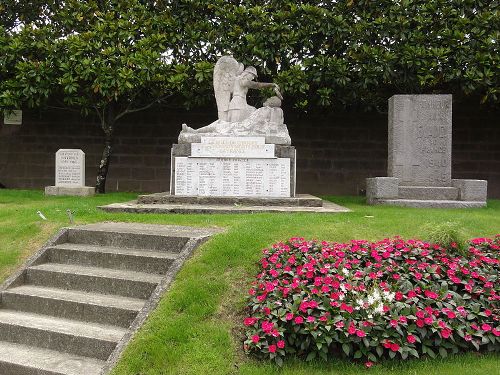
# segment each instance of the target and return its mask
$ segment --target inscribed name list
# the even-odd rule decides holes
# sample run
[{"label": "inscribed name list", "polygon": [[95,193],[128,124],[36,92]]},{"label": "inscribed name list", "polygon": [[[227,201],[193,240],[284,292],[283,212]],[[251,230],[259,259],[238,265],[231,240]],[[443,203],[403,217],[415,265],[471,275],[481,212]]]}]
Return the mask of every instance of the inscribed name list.
[{"label": "inscribed name list", "polygon": [[290,197],[290,159],[286,158],[263,159],[249,158],[200,158],[178,157],[175,160],[175,195],[194,196],[230,196],[253,197]]},{"label": "inscribed name list", "polygon": [[79,149],[59,149],[56,154],[56,163],[55,186],[72,187],[81,187],[85,186],[85,155],[83,151]]}]

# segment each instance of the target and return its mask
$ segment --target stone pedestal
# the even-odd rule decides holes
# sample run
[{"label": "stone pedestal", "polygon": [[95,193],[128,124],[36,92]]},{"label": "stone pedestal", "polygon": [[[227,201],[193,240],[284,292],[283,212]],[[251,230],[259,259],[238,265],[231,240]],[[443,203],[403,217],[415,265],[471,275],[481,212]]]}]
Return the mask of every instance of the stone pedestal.
[{"label": "stone pedestal", "polygon": [[174,144],[172,148],[170,192],[171,196],[212,197],[290,198],[295,196],[295,177],[296,153],[294,147],[271,144],[265,144],[265,137],[215,137],[201,137],[201,143],[181,144]]},{"label": "stone pedestal", "polygon": [[458,208],[481,207],[486,205],[487,180],[451,180],[452,110],[452,95],[395,95],[389,99],[388,142],[388,177],[367,178],[367,204],[384,204],[415,207],[429,207]]},{"label": "stone pedestal", "polygon": [[79,149],[61,149],[57,151],[56,156],[55,186],[49,186],[45,188],[45,194],[48,195],[84,196],[90,196],[95,194],[95,188],[91,187],[85,186],[85,153]]}]

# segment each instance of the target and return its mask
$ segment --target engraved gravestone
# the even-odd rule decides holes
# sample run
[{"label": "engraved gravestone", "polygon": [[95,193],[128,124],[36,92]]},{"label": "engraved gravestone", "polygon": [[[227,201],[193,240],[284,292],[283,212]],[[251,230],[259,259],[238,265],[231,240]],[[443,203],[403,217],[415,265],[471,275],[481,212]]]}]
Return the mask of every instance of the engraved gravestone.
[{"label": "engraved gravestone", "polygon": [[452,113],[452,95],[395,95],[389,99],[389,140],[388,175],[400,179],[400,185],[419,186],[450,186],[451,182]]},{"label": "engraved gravestone", "polygon": [[76,187],[81,187],[85,185],[85,155],[83,151],[79,149],[59,149],[56,154],[56,163],[55,186]]},{"label": "engraved gravestone", "polygon": [[64,195],[87,196],[94,195],[95,191],[94,187],[85,186],[85,153],[79,149],[61,149],[56,152],[55,162],[56,166],[55,171],[55,186],[47,186],[45,189],[45,195]]},{"label": "engraved gravestone", "polygon": [[469,208],[486,206],[487,180],[452,179],[451,170],[452,142],[452,95],[395,95],[389,99],[388,138],[388,177],[375,177],[366,179],[366,194],[368,204],[384,204],[415,207]]}]

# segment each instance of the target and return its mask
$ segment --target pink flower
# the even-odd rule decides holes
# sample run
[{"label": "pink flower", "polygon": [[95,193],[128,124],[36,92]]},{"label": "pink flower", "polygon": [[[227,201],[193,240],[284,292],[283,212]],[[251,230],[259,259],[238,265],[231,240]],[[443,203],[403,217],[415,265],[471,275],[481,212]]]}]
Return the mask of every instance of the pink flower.
[{"label": "pink flower", "polygon": [[315,317],[313,316],[308,316],[307,318],[307,322],[311,323],[315,321]]},{"label": "pink flower", "polygon": [[289,321],[287,320],[292,320],[294,315],[292,314],[294,313],[287,313],[285,317],[286,320]]},{"label": "pink flower", "polygon": [[248,317],[244,319],[244,325],[249,326],[251,326],[257,322],[257,319],[253,317]]},{"label": "pink flower", "polygon": [[404,316],[400,316],[399,318],[399,322],[403,324],[406,324],[407,322],[407,318]]},{"label": "pink flower", "polygon": [[283,340],[281,340],[277,342],[277,347],[281,349],[283,349],[285,346],[285,341]]},{"label": "pink flower", "polygon": [[434,299],[438,298],[438,294],[434,292],[429,290],[425,290],[424,293],[424,295],[428,298]]},{"label": "pink flower", "polygon": [[456,318],[456,314],[454,312],[450,311],[447,312],[447,317],[450,319],[454,319]]},{"label": "pink flower", "polygon": [[273,329],[274,327],[274,323],[265,321],[263,321],[261,325],[262,330],[266,333],[270,333]]},{"label": "pink flower", "polygon": [[485,323],[481,325],[481,329],[486,332],[490,331],[493,328],[488,324]]},{"label": "pink flower", "polygon": [[398,321],[393,319],[391,321],[390,319],[390,324],[392,327],[396,327],[398,325]]},{"label": "pink flower", "polygon": [[271,313],[271,312],[270,308],[266,307],[265,308],[264,306],[263,311],[265,315],[270,315]]},{"label": "pink flower", "polygon": [[392,343],[390,346],[390,350],[394,352],[397,352],[400,348],[400,346],[396,343]]},{"label": "pink flower", "polygon": [[466,334],[464,337],[465,341],[472,341],[472,336],[470,334]]},{"label": "pink flower", "polygon": [[357,336],[361,338],[366,336],[366,333],[362,330],[357,330],[356,333]]},{"label": "pink flower", "polygon": [[338,321],[340,322],[335,323],[335,326],[338,328],[343,328],[344,326],[344,322],[342,321]]},{"label": "pink flower", "polygon": [[252,342],[255,344],[259,342],[260,338],[258,335],[253,335],[252,338]]},{"label": "pink flower", "polygon": [[301,316],[297,316],[296,318],[295,316],[294,322],[297,324],[301,324],[305,321],[304,320]]},{"label": "pink flower", "polygon": [[276,345],[269,345],[268,349],[270,353],[275,353],[276,351]]},{"label": "pink flower", "polygon": [[356,328],[352,322],[349,326],[348,331],[349,334],[352,335],[356,333]]},{"label": "pink flower", "polygon": [[493,328],[492,331],[493,335],[498,336],[496,337],[500,336],[500,330],[495,328]]},{"label": "pink flower", "polygon": [[372,367],[374,364],[374,363],[370,361],[366,361],[368,362],[365,362],[365,366],[368,368]]},{"label": "pink flower", "polygon": [[441,336],[446,339],[449,338],[452,332],[450,329],[446,328],[441,330]]},{"label": "pink flower", "polygon": [[413,343],[412,344],[416,342],[416,340],[415,336],[414,336],[410,334],[410,335],[407,336],[407,340],[409,343]]}]

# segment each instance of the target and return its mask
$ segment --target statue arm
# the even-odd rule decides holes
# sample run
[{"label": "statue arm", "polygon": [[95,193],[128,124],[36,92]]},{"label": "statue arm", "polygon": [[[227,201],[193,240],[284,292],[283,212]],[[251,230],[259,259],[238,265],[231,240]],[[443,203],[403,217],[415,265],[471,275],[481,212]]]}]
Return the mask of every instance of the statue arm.
[{"label": "statue arm", "polygon": [[247,83],[247,87],[254,89],[273,88],[277,96],[282,100],[283,100],[283,98],[281,94],[279,86],[275,83],[268,83],[260,82],[248,81]]}]

